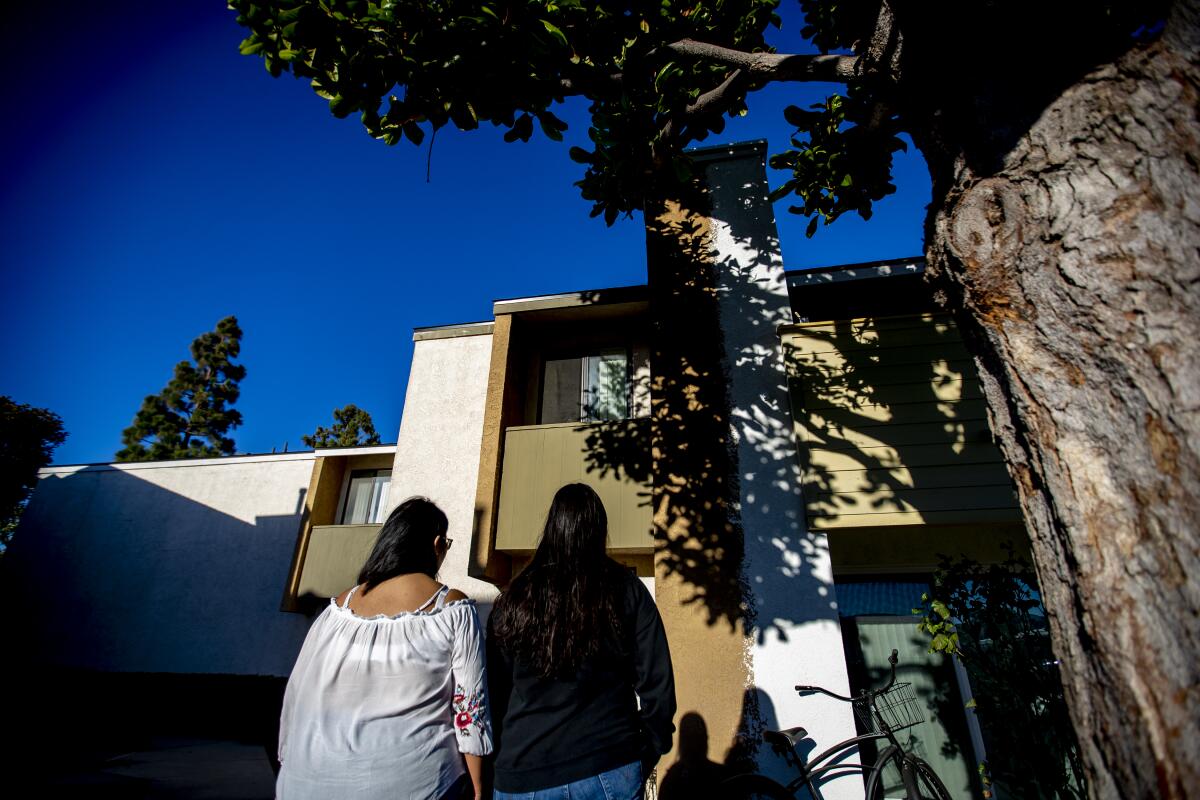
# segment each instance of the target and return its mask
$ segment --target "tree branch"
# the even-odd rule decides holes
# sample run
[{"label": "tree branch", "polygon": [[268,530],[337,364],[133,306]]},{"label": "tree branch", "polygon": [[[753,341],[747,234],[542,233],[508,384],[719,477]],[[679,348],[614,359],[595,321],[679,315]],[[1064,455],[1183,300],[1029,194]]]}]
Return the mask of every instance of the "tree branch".
[{"label": "tree branch", "polygon": [[753,79],[767,81],[824,81],[845,83],[858,76],[859,57],[844,55],[814,55],[750,53],[721,46],[684,38],[665,47],[678,54],[706,59],[737,68]]},{"label": "tree branch", "polygon": [[900,59],[903,42],[902,34],[895,24],[895,17],[888,0],[882,0],[877,16],[876,23],[866,48],[860,69],[873,74],[886,73],[895,81],[900,78]]},{"label": "tree branch", "polygon": [[711,112],[724,113],[727,97],[736,87],[747,81],[746,73],[741,69],[734,69],[720,85],[699,96],[696,100],[685,109],[685,117],[692,117]]}]

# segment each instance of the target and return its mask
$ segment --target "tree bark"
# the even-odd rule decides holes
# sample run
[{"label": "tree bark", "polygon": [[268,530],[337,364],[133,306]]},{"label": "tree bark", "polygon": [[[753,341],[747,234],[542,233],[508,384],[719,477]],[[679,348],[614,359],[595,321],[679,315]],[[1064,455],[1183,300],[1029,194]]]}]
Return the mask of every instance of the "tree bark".
[{"label": "tree bark", "polygon": [[1200,414],[1200,81],[1194,3],[1184,3],[1162,39],[1091,71],[1036,109],[1027,126],[1007,139],[982,125],[935,124],[914,135],[930,165],[936,201],[927,222],[927,268],[973,342],[994,428],[1020,494],[1065,689],[1095,798],[1186,798],[1200,787]]}]

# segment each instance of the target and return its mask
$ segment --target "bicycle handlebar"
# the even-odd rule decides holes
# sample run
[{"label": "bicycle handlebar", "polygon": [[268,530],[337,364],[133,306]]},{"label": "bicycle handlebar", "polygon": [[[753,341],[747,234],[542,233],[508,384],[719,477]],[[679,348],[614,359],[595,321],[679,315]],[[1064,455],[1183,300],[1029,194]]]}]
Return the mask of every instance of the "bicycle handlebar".
[{"label": "bicycle handlebar", "polygon": [[844,702],[852,702],[853,698],[839,695],[820,687],[808,685],[797,685],[793,688],[799,693],[821,693],[829,696]]},{"label": "bicycle handlebar", "polygon": [[[821,687],[810,685],[797,685],[793,688],[799,693],[821,693],[843,702],[852,702],[857,698],[842,696]],[[898,651],[893,649],[888,659],[891,669],[890,681],[882,688],[865,693],[861,696],[872,694],[878,695],[888,691],[893,685],[896,679],[896,669],[898,662]]]}]

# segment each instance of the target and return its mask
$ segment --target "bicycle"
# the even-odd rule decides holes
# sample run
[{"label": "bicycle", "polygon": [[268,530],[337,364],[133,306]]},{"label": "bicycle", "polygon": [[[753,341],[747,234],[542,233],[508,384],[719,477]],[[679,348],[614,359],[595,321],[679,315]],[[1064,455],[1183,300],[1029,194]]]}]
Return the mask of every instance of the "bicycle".
[{"label": "bicycle", "polygon": [[[806,762],[795,748],[808,735],[803,727],[763,732],[761,740],[798,770],[798,776],[785,786],[761,774],[749,773],[732,776],[723,782],[724,795],[737,800],[793,800],[801,787],[805,787],[814,800],[821,798],[813,781],[831,772],[842,773],[848,770],[862,771],[866,778],[866,800],[884,800],[881,793],[884,770],[891,764],[899,771],[905,792],[905,800],[952,800],[949,792],[928,763],[903,748],[896,736],[896,732],[920,723],[923,719],[910,683],[896,683],[897,650],[893,650],[888,660],[891,666],[891,677],[886,686],[850,697],[842,696],[817,686],[797,685],[794,689],[800,694],[821,693],[841,701],[850,703],[867,733],[838,743]],[[881,751],[873,764],[845,763],[833,758],[871,740],[886,740],[888,744]]]}]

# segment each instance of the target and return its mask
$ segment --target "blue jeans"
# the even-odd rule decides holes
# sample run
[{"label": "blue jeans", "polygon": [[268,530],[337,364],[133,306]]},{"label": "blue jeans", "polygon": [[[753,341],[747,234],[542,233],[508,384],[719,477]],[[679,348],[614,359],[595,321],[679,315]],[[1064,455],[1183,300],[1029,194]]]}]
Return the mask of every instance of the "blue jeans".
[{"label": "blue jeans", "polygon": [[640,762],[636,762],[587,778],[567,784],[527,793],[518,793],[512,794],[494,790],[494,800],[642,800],[644,783]]}]

